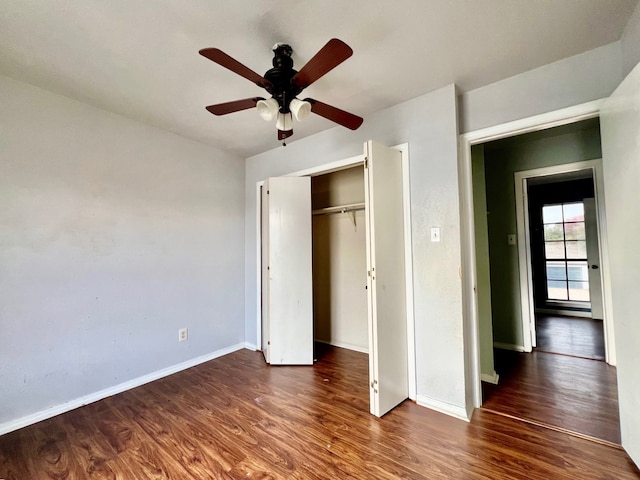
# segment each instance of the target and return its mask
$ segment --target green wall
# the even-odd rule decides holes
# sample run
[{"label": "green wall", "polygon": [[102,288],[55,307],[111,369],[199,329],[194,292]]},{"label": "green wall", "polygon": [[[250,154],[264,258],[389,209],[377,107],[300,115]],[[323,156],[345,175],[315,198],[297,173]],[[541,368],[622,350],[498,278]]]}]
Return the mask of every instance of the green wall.
[{"label": "green wall", "polygon": [[495,377],[493,350],[491,295],[489,251],[486,198],[484,157],[484,145],[474,145],[471,150],[472,160],[472,170],[474,214],[476,260],[476,276],[477,282],[476,287],[478,303],[478,314],[481,372],[484,377]]},{"label": "green wall", "polygon": [[[490,278],[491,314],[493,330],[493,342],[518,347],[523,345],[517,246],[507,245],[507,235],[516,233],[516,218],[514,172],[601,158],[600,133],[598,119],[593,119],[569,125],[484,144],[485,181],[490,269]],[[479,285],[479,296],[482,290]]]}]

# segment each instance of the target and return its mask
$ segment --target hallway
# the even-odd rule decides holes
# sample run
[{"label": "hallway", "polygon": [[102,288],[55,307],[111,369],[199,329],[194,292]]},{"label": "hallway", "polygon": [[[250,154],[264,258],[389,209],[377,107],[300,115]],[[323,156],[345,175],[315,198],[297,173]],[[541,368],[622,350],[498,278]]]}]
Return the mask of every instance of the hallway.
[{"label": "hallway", "polygon": [[483,408],[496,413],[522,419],[528,422],[613,444],[619,445],[621,440],[618,403],[616,369],[604,362],[604,345],[601,322],[578,318],[545,316],[537,318],[538,347],[531,354],[498,349],[494,349],[495,367],[500,377],[499,385],[483,384]]}]

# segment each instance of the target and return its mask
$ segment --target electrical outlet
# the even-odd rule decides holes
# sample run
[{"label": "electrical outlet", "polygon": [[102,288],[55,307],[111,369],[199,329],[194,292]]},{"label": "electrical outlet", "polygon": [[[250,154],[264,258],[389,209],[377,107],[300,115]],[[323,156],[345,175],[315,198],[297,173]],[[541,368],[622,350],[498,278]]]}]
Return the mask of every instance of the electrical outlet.
[{"label": "electrical outlet", "polygon": [[179,342],[186,341],[188,338],[188,330],[186,327],[184,328],[179,329]]}]

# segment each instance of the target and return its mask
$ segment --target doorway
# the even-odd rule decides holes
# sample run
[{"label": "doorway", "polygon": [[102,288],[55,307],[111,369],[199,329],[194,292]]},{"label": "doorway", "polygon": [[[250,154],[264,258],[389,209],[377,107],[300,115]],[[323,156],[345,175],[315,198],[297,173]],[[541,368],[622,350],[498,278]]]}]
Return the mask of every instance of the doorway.
[{"label": "doorway", "polygon": [[[586,404],[593,414],[588,422],[573,421],[580,433],[619,444],[619,427],[614,367],[588,364],[594,360],[572,359],[574,363],[587,362],[583,365],[563,366],[568,361],[555,354],[562,353],[579,357],[574,351],[547,353],[536,347],[539,339],[544,343],[550,335],[565,335],[565,344],[573,348],[575,328],[557,328],[559,323],[592,318],[592,302],[602,310],[600,272],[600,260],[587,257],[586,211],[591,207],[595,213],[595,251],[599,253],[598,220],[604,220],[604,209],[598,205],[598,194],[602,194],[601,155],[598,117],[594,117],[538,131],[474,145],[470,151],[474,174],[481,166],[483,181],[482,189],[473,175],[476,248],[482,244],[480,223],[486,222],[486,249],[490,260],[483,265],[482,251],[476,251],[478,283],[478,312],[480,335],[489,336],[490,342],[480,342],[482,379],[499,385],[485,384],[483,407],[570,431],[570,426],[561,422],[572,418],[570,412],[552,408],[559,403],[573,405],[576,411]],[[583,389],[589,384],[588,390],[607,393],[590,405]],[[608,332],[602,326],[603,313],[596,313],[601,332],[600,341]],[[598,425],[592,420],[601,406],[604,423]],[[584,371],[584,383],[579,385],[575,380],[578,371]],[[549,315],[557,315],[554,329],[549,328]],[[490,291],[482,291],[484,279],[490,286]],[[590,276],[591,264],[598,275]],[[485,194],[479,201],[476,189]],[[491,296],[488,304],[481,299],[487,295]],[[479,216],[477,210],[479,202],[483,213]],[[540,320],[540,332],[536,328],[536,319]],[[614,350],[609,357],[616,358]]]}]

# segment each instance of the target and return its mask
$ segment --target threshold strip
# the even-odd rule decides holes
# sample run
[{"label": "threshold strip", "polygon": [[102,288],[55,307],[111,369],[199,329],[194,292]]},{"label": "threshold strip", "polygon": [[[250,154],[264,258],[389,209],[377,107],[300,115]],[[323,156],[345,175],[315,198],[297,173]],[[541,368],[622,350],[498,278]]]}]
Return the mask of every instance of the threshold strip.
[{"label": "threshold strip", "polygon": [[481,407],[481,410],[494,414],[532,425],[551,430],[568,435],[620,450],[624,450],[622,446],[616,443],[571,430],[541,422],[497,411],[490,408]]}]

